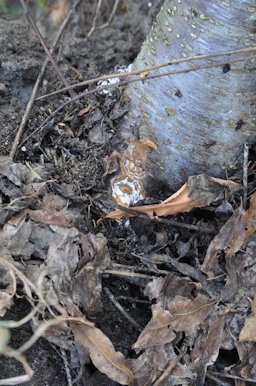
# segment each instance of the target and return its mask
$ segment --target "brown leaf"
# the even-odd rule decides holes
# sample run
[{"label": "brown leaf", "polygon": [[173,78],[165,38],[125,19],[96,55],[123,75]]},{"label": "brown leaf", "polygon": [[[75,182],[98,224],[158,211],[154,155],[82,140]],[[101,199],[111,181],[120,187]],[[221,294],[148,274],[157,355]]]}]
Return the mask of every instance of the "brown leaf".
[{"label": "brown leaf", "polygon": [[71,129],[70,126],[69,126],[65,123],[63,122],[61,122],[57,124],[55,128],[59,133],[61,135],[67,138],[71,138],[74,137],[74,134]]},{"label": "brown leaf", "polygon": [[[233,182],[214,178],[202,174],[189,177],[188,181],[174,194],[160,204],[142,206],[140,207],[134,207],[131,209],[137,212],[146,214],[151,217],[173,215],[182,212],[187,212],[194,208],[208,205],[215,200],[224,197],[224,191],[228,188],[234,190],[238,189],[240,185]],[[129,216],[128,213],[121,210],[117,210],[107,215],[107,218],[120,218]]]},{"label": "brown leaf", "polygon": [[64,215],[54,213],[52,214],[45,211],[41,209],[35,210],[26,209],[23,211],[24,215],[29,214],[29,217],[34,221],[45,224],[53,225],[57,225],[65,227],[70,226],[70,224],[67,219]]},{"label": "brown leaf", "polygon": [[173,331],[169,326],[172,319],[172,317],[169,311],[163,309],[163,308],[156,304],[152,306],[152,316],[150,321],[141,333],[133,347],[135,348],[143,348],[155,346],[160,346],[171,342],[175,339],[176,335]]},{"label": "brown leaf", "polygon": [[104,176],[112,174],[118,171],[119,167],[119,163],[121,156],[119,152],[115,151],[109,156],[105,156],[107,157],[103,158],[104,170]]},{"label": "brown leaf", "polygon": [[76,301],[77,304],[81,304],[86,311],[87,314],[91,315],[98,311],[100,306],[101,292],[102,291],[101,278],[102,273],[110,263],[110,258],[107,247],[107,239],[100,233],[96,234],[96,235],[89,233],[81,236],[80,235],[82,247],[82,256],[81,256],[76,270],[76,274],[72,276],[73,297]]},{"label": "brown leaf", "polygon": [[245,225],[245,231],[246,229],[245,236],[247,242],[256,231],[256,191],[251,197],[250,202],[250,206],[248,210],[246,212],[244,217]]},{"label": "brown leaf", "polygon": [[165,372],[166,369],[171,365],[173,365],[172,371],[168,376],[168,383],[162,382],[160,386],[169,385],[187,385],[187,379],[193,379],[193,375],[186,364],[177,363],[177,356],[171,343],[165,345],[146,348],[145,350],[138,358],[131,361],[135,380],[137,386],[151,386],[155,384]]},{"label": "brown leaf", "polygon": [[[225,322],[225,315],[220,315],[222,316],[217,316],[211,321],[206,340],[202,345],[200,351],[194,359],[194,362],[192,366],[197,372],[197,378],[195,384],[201,384],[199,385],[205,384],[205,376],[207,367],[208,367],[214,364],[218,356],[220,347],[221,346],[223,333]],[[198,359],[198,354],[200,356]]]},{"label": "brown leaf", "polygon": [[192,283],[190,279],[186,278],[182,278],[170,272],[165,278],[157,278],[152,281],[148,283],[143,293],[151,299],[157,299],[159,304],[163,305],[172,300],[178,295],[185,297],[191,297],[192,292],[196,289],[195,283]]},{"label": "brown leaf", "polygon": [[239,184],[229,180],[225,180],[209,176],[202,174],[189,177],[187,182],[188,186],[189,196],[194,200],[200,202],[202,206],[206,206],[211,204],[214,201],[218,200],[222,200],[225,196],[225,192],[227,189],[232,191],[236,191],[240,188]]},{"label": "brown leaf", "polygon": [[193,334],[196,330],[201,322],[208,316],[217,300],[211,300],[205,296],[200,294],[193,300],[189,299],[182,296],[177,295],[173,300],[168,303],[168,309],[173,319],[170,321],[170,325],[174,331],[179,332],[184,332],[189,336]]},{"label": "brown leaf", "polygon": [[255,296],[252,302],[251,307],[253,316],[251,316],[245,320],[245,323],[241,331],[239,336],[239,340],[240,342],[245,341],[251,341],[255,342],[256,340],[256,296]]},{"label": "brown leaf", "polygon": [[83,108],[78,112],[78,116],[82,116],[90,111],[92,107],[91,107],[90,103],[89,105]]},{"label": "brown leaf", "polygon": [[256,341],[256,319],[253,315],[245,320],[245,323],[240,333],[239,337],[239,341]]},{"label": "brown leaf", "polygon": [[[199,204],[188,197],[188,189],[186,183],[181,189],[162,203],[160,204],[147,205],[139,207],[132,207],[132,210],[137,212],[146,214],[151,217],[158,216],[163,216],[172,215],[181,212],[185,212],[189,211],[193,208],[200,206]],[[129,215],[128,213],[121,210],[117,210],[107,215],[107,218],[117,218],[128,217]]]},{"label": "brown leaf", "polygon": [[245,228],[244,217],[245,213],[241,206],[235,210],[233,214],[225,224],[214,238],[210,244],[207,250],[205,259],[201,269],[204,272],[210,277],[214,277],[214,274],[218,266],[218,257],[220,252],[223,251],[225,252],[227,257],[231,257],[240,249],[244,242],[245,238]]},{"label": "brown leaf", "polygon": [[83,347],[87,350],[92,361],[95,366],[98,370],[107,375],[110,379],[123,385],[133,385],[133,375],[131,371],[127,366],[125,362],[125,359],[122,353],[116,352],[111,342],[108,337],[104,335],[102,331],[94,327],[72,323],[72,328],[74,335],[76,341]]}]

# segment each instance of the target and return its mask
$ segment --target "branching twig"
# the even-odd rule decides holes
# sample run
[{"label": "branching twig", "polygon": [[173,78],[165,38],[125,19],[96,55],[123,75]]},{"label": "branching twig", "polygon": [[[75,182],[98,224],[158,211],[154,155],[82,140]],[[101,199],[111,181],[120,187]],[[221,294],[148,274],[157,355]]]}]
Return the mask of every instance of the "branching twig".
[{"label": "branching twig", "polygon": [[[21,122],[17,132],[11,149],[10,156],[12,158],[14,158],[15,154],[21,138],[29,116],[35,100],[37,92],[42,80],[47,66],[49,62],[49,58],[47,56],[44,62],[39,73],[35,84],[32,91],[31,95]],[[57,33],[50,49],[51,55],[54,51],[67,25],[74,10],[79,4],[82,0],[77,0],[73,5],[59,29]]]},{"label": "branching twig", "polygon": [[102,0],[98,0],[98,1],[94,17],[93,18],[92,25],[90,30],[87,35],[87,38],[89,38],[92,34],[95,29],[96,25],[96,22],[99,12],[102,2]]},{"label": "branching twig", "polygon": [[180,70],[167,72],[153,75],[150,75],[143,79],[139,77],[134,79],[125,80],[114,85],[109,85],[99,86],[92,90],[84,92],[65,102],[61,105],[49,115],[41,125],[30,134],[27,137],[21,144],[20,146],[24,144],[28,139],[41,130],[43,130],[48,123],[61,111],[67,106],[75,102],[84,97],[86,97],[107,88],[107,89],[111,89],[131,83],[142,81],[146,81],[152,79],[180,74],[216,67],[222,66],[228,63],[235,63],[240,62],[246,60],[246,58],[237,58],[239,59],[234,59],[227,61],[217,63],[213,63],[202,66],[192,68],[188,68]]},{"label": "branching twig", "polygon": [[128,73],[114,73],[93,78],[80,82],[76,84],[72,85],[42,96],[36,99],[37,101],[48,97],[53,96],[73,88],[73,89],[85,86],[93,83],[97,83],[99,81],[105,80],[113,78],[128,78],[134,75],[138,75],[169,66],[192,61],[219,57],[222,56],[250,52],[256,51],[256,46],[254,47],[249,47],[236,49],[232,50],[217,52],[209,54],[201,54],[184,58],[174,59],[166,63],[164,63],[150,67],[138,70],[132,71]]},{"label": "branching twig", "polygon": [[90,30],[87,35],[87,39],[90,37],[95,30],[100,29],[106,28],[109,25],[113,18],[116,12],[117,7],[119,3],[119,0],[115,0],[112,10],[108,19],[107,22],[97,27],[96,26],[96,21],[98,17],[102,2],[102,0],[98,0],[98,1],[94,17],[93,18],[92,25]]},{"label": "branching twig", "polygon": [[119,0],[115,0],[115,2],[112,9],[111,13],[107,21],[107,22],[102,25],[98,27],[95,28],[97,29],[102,29],[108,27],[112,20],[116,12],[119,2]]}]

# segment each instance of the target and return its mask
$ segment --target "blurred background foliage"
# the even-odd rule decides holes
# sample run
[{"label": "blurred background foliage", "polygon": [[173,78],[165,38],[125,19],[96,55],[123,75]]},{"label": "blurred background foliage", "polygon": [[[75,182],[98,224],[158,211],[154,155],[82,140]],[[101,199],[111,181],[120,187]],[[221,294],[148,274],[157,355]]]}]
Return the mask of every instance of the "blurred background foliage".
[{"label": "blurred background foliage", "polygon": [[[23,14],[23,10],[19,0],[0,0],[0,14],[8,16],[15,16]],[[38,11],[44,11],[50,7],[52,3],[56,2],[53,0],[31,0],[28,2],[30,9]]]},{"label": "blurred background foliage", "polygon": [[0,14],[8,16],[14,16],[22,14],[22,8],[19,1],[17,0],[0,0]]}]

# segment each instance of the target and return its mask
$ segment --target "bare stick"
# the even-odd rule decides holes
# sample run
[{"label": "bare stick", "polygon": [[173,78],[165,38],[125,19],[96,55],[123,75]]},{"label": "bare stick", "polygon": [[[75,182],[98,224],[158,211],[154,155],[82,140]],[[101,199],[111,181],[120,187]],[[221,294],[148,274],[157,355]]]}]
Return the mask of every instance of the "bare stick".
[{"label": "bare stick", "polygon": [[60,89],[48,94],[46,94],[38,98],[37,97],[37,101],[43,99],[47,97],[53,96],[73,88],[73,89],[85,86],[100,81],[118,77],[119,78],[129,78],[130,76],[137,75],[155,70],[172,65],[176,65],[181,63],[205,59],[214,58],[226,55],[231,55],[241,53],[251,52],[256,51],[256,46],[250,47],[235,49],[234,50],[222,51],[209,54],[201,54],[184,58],[174,59],[166,63],[164,63],[150,67],[138,70],[132,71],[128,73],[115,73],[104,75],[86,80],[70,86]]},{"label": "bare stick", "polygon": [[243,170],[243,207],[246,211],[247,198],[248,188],[248,165],[249,151],[249,147],[247,143],[245,143],[244,146],[244,151]]},{"label": "bare stick", "polygon": [[90,30],[87,35],[87,38],[89,38],[92,34],[95,29],[96,25],[96,22],[99,12],[102,2],[102,0],[98,0],[98,1],[94,17],[93,18],[92,25]]},{"label": "bare stick", "polygon": [[97,29],[102,29],[108,27],[111,22],[116,12],[119,2],[119,0],[115,0],[115,2],[112,9],[111,13],[106,23],[98,27],[95,28]]},{"label": "bare stick", "polygon": [[197,225],[189,224],[174,220],[169,219],[165,219],[157,217],[156,217],[152,219],[155,220],[157,222],[178,227],[184,228],[190,230],[202,233],[211,234],[215,232],[216,230],[213,226],[204,224],[205,225]]},{"label": "bare stick", "polygon": [[206,378],[208,378],[212,380],[217,384],[221,386],[230,386],[230,383],[225,382],[222,380],[221,380],[215,376],[211,374],[207,373],[206,376]]},{"label": "bare stick", "polygon": [[152,280],[156,277],[154,276],[152,276],[138,273],[134,272],[127,271],[125,270],[109,269],[104,271],[104,274],[111,274],[119,276],[123,276],[135,278],[149,279]]},{"label": "bare stick", "polygon": [[[26,107],[26,109],[19,127],[11,149],[10,156],[13,160],[14,157],[25,127],[32,108],[35,100],[38,89],[40,85],[45,72],[47,66],[49,62],[49,58],[47,56],[44,62],[39,73],[31,94],[30,99]],[[59,29],[57,33],[50,49],[50,53],[53,53],[66,27],[74,10],[79,4],[82,0],[77,0],[73,5]]]},{"label": "bare stick", "polygon": [[256,383],[256,379],[240,377],[238,376],[227,374],[213,371],[212,373],[212,371],[208,373],[214,375],[221,377],[228,378],[232,379],[239,380],[246,382]]},{"label": "bare stick", "polygon": [[122,86],[127,84],[136,82],[145,81],[162,77],[176,75],[210,68],[222,66],[228,63],[235,63],[247,60],[244,58],[237,58],[239,59],[234,59],[227,61],[216,63],[209,64],[192,68],[188,68],[180,70],[167,72],[153,75],[150,75],[143,79],[139,77],[134,79],[129,79],[118,83],[114,85],[109,85],[99,86],[92,90],[84,92],[65,102],[61,105],[48,116],[41,125],[30,134],[27,137],[21,144],[20,146],[24,144],[27,140],[41,130],[43,130],[48,123],[61,111],[67,106],[75,102],[84,97],[91,95],[100,91],[104,89],[113,89],[118,86]]},{"label": "bare stick", "polygon": [[121,305],[115,298],[114,296],[108,288],[105,288],[104,290],[107,295],[109,299],[114,305],[128,321],[138,330],[141,331],[141,326],[127,313]]},{"label": "bare stick", "polygon": [[72,386],[73,385],[72,380],[72,379],[69,366],[67,358],[66,351],[62,348],[60,348],[61,354],[64,364],[66,375],[68,386]]}]

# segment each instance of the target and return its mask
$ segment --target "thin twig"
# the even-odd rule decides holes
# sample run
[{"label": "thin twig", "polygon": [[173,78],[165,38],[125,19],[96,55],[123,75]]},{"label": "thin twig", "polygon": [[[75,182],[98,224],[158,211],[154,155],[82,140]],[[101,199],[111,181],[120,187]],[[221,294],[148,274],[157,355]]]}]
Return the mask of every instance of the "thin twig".
[{"label": "thin twig", "polygon": [[0,321],[0,326],[2,329],[2,327],[11,329],[12,328],[18,328],[27,323],[33,318],[40,308],[36,307],[32,309],[32,311],[23,318],[17,321],[10,320],[6,320]]},{"label": "thin twig", "polygon": [[237,59],[234,59],[227,61],[216,63],[209,64],[192,68],[188,68],[180,70],[167,72],[153,75],[149,75],[148,77],[144,78],[140,78],[131,79],[117,83],[118,84],[112,85],[99,86],[92,90],[84,92],[65,102],[61,105],[48,116],[40,126],[36,129],[29,135],[27,137],[20,145],[20,146],[24,144],[27,140],[41,130],[43,130],[48,123],[62,110],[67,106],[75,102],[84,97],[86,97],[102,90],[106,88],[111,89],[131,83],[149,80],[167,76],[177,75],[205,69],[222,66],[228,63],[235,63],[240,62],[246,60],[246,58],[241,58]]},{"label": "thin twig", "polygon": [[215,376],[209,373],[207,373],[206,376],[206,378],[208,378],[214,381],[217,385],[224,386],[230,386],[230,383],[225,382],[222,380],[221,380]]},{"label": "thin twig", "polygon": [[98,0],[98,1],[94,17],[93,18],[92,25],[90,30],[87,35],[87,38],[89,38],[92,34],[95,29],[96,25],[96,22],[99,12],[102,2],[102,0]]},{"label": "thin twig", "polygon": [[122,296],[119,296],[115,299],[119,300],[123,300],[134,303],[148,304],[150,304],[152,303],[148,300],[135,299],[133,298],[121,295]]},{"label": "thin twig", "polygon": [[249,150],[249,146],[246,142],[244,145],[244,150],[243,169],[243,207],[246,211],[247,200],[248,186],[248,168]]},{"label": "thin twig", "polygon": [[141,326],[127,313],[121,305],[115,298],[114,296],[108,288],[105,288],[104,290],[107,295],[109,299],[114,305],[121,313],[136,329],[140,331],[142,330]]},{"label": "thin twig", "polygon": [[216,229],[215,230],[214,226],[209,225],[199,226],[191,224],[189,224],[174,220],[161,218],[157,217],[154,217],[153,220],[155,220],[157,222],[162,223],[167,225],[171,225],[177,227],[183,228],[198,232],[203,233],[210,234],[215,233]]},{"label": "thin twig", "polygon": [[[205,59],[214,58],[226,55],[231,55],[241,53],[256,51],[256,46],[252,47],[249,47],[231,50],[226,51],[222,51],[209,54],[201,54],[184,58],[174,59],[166,63],[164,63],[150,67],[138,70],[132,71],[128,73],[115,73],[104,75],[86,80],[70,86],[60,89],[48,94],[38,97],[36,101],[62,93],[72,88],[74,89],[88,85],[93,83],[97,83],[99,81],[105,80],[113,78],[126,78],[132,76],[138,75],[162,68],[172,65],[176,65],[181,63]],[[225,62],[226,65],[229,62]]]},{"label": "thin twig", "polygon": [[27,342],[24,343],[20,348],[9,353],[9,356],[14,356],[15,358],[15,353],[17,352],[22,353],[26,351],[35,344],[38,339],[50,328],[66,322],[75,322],[84,324],[88,326],[94,327],[94,324],[84,318],[68,316],[67,317],[63,316],[58,316],[54,319],[53,319],[46,321],[39,325],[39,326],[34,333]]},{"label": "thin twig", "polygon": [[69,87],[69,83],[68,83],[63,75],[60,70],[51,53],[47,46],[47,45],[34,20],[28,8],[27,4],[25,0],[20,0],[21,3],[24,10],[24,13],[27,19],[27,20],[32,27],[38,38],[48,57],[57,74],[62,82],[65,86],[65,87]]},{"label": "thin twig", "polygon": [[116,12],[119,2],[119,0],[115,0],[115,2],[112,9],[111,13],[107,21],[107,22],[100,26],[96,27],[96,29],[102,29],[108,27],[112,20]]},{"label": "thin twig", "polygon": [[68,386],[72,386],[73,385],[72,380],[72,379],[69,366],[67,358],[66,351],[62,348],[60,348],[61,354],[63,361],[65,369],[66,375]]},{"label": "thin twig", "polygon": [[212,371],[208,373],[210,374],[222,377],[227,378],[238,380],[244,381],[245,382],[249,382],[256,383],[256,379],[249,378],[245,378],[233,375]]},{"label": "thin twig", "polygon": [[104,271],[104,274],[111,274],[119,276],[123,276],[135,278],[139,278],[152,280],[156,277],[154,276],[152,276],[138,273],[134,272],[127,271],[123,270],[108,269]]},{"label": "thin twig", "polygon": [[[112,263],[112,268],[114,268],[122,270],[130,269],[133,272],[138,271],[138,273],[142,272],[153,273],[161,275],[167,275],[171,272],[164,270],[157,270],[157,271],[149,267],[144,267],[146,266],[140,267],[136,267],[136,266],[120,264],[116,263]],[[131,255],[139,259],[141,258],[141,256],[134,253],[131,254]]]},{"label": "thin twig", "polygon": [[[29,100],[21,122],[17,132],[11,149],[10,156],[13,159],[17,150],[20,141],[25,127],[27,123],[28,119],[36,97],[37,92],[42,80],[46,69],[49,62],[49,58],[47,56],[41,68],[34,86]],[[77,0],[73,5],[70,10],[60,27],[57,33],[50,49],[51,55],[54,51],[67,25],[73,12],[82,0]]]}]

